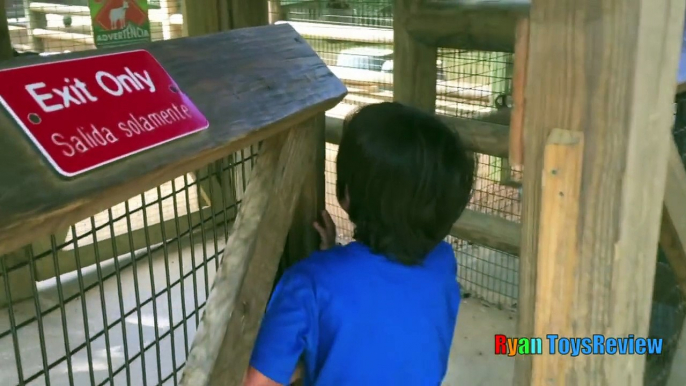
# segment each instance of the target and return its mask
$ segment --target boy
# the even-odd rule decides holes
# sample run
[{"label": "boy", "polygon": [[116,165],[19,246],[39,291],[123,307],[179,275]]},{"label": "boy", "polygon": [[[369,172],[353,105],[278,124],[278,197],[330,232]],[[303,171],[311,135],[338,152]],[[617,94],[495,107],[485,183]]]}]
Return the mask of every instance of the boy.
[{"label": "boy", "polygon": [[346,120],[337,158],[337,198],[354,225],[354,242],[344,246],[335,246],[335,227],[328,213],[323,213],[323,224],[314,224],[322,238],[322,250],[287,270],[276,287],[262,322],[245,381],[245,386],[265,386],[288,385],[300,360],[305,386],[439,386],[445,374],[460,301],[460,289],[456,279],[457,264],[452,247],[443,241],[469,201],[473,184],[475,163],[456,134],[433,115],[396,103],[381,103],[363,107]]}]

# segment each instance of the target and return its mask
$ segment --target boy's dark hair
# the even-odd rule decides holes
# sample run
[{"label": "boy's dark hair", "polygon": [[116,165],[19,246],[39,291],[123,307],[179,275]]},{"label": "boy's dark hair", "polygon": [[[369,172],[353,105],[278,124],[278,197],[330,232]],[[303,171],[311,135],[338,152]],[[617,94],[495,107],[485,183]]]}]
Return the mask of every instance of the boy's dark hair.
[{"label": "boy's dark hair", "polygon": [[373,252],[408,265],[420,264],[428,253],[446,236],[469,202],[474,181],[475,159],[466,150],[457,133],[445,125],[434,115],[397,103],[384,102],[363,107],[346,118],[337,158],[337,198],[342,202],[347,196],[349,200],[348,215],[355,226],[354,239],[370,247]]}]

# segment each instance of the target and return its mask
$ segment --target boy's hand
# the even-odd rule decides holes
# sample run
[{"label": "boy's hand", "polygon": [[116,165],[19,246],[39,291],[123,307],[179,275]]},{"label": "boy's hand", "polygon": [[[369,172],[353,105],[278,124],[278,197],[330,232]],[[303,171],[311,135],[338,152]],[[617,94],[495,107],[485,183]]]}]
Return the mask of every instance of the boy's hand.
[{"label": "boy's hand", "polygon": [[322,222],[316,222],[313,224],[315,228],[319,234],[321,239],[320,249],[325,250],[331,248],[336,245],[336,227],[328,211],[324,210],[322,213]]}]

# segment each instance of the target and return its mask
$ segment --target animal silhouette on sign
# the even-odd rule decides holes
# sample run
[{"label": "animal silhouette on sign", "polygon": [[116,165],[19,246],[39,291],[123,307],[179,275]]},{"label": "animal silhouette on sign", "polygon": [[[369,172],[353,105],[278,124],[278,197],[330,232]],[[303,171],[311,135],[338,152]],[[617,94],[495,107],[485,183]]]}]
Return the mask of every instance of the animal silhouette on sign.
[{"label": "animal silhouette on sign", "polygon": [[147,12],[139,6],[135,0],[101,0],[105,2],[103,7],[97,13],[93,19],[94,25],[96,24],[101,28],[107,31],[111,31],[120,29],[126,27],[127,23],[131,23],[138,26],[142,26],[147,20]]},{"label": "animal silhouette on sign", "polygon": [[113,29],[124,28],[126,24],[126,12],[129,6],[128,0],[124,0],[122,7],[116,8],[112,8],[109,13],[110,24],[110,28]]}]

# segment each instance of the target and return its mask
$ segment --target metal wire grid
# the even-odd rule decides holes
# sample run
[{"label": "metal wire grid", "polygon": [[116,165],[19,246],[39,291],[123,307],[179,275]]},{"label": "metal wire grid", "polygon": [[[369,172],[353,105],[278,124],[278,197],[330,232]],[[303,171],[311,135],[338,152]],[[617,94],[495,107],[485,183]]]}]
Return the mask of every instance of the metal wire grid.
[{"label": "metal wire grid", "polygon": [[497,105],[496,100],[498,96],[510,94],[512,83],[512,77],[513,55],[506,53],[478,51],[470,51],[440,48],[438,56],[445,79],[444,83],[439,80],[439,92],[437,96],[437,113],[452,116],[477,119],[487,115],[492,114]]},{"label": "metal wire grid", "polygon": [[[359,0],[343,2],[339,1],[314,2],[282,1],[279,9],[271,8],[273,19],[295,22],[294,27],[305,36],[308,42],[332,70],[347,86],[349,93],[343,102],[326,114],[340,119],[358,106],[393,100],[393,83],[385,62],[392,59],[393,43],[376,30],[365,30],[365,36],[354,38],[344,30],[347,26],[392,28],[392,1]],[[512,54],[444,49],[439,49],[437,114],[474,118],[483,117],[493,112],[497,96],[507,94],[511,85]],[[493,303],[513,305],[517,295],[517,265],[515,257],[483,246],[468,244],[449,236],[448,241],[454,245],[460,264],[460,279],[466,292]],[[503,159],[480,155],[476,191],[470,208],[502,216],[514,221],[519,219],[518,189],[503,184],[509,183],[513,173]],[[338,146],[327,143],[327,164],[326,168],[327,206],[338,226],[340,241],[346,242],[352,239],[352,225],[335,198],[335,159]],[[321,36],[313,36],[300,25],[318,26]],[[350,40],[341,40],[340,35],[350,36]]]},{"label": "metal wire grid", "polygon": [[[250,170],[255,160],[257,148],[253,147],[207,166],[194,176],[184,175],[72,226],[66,238],[54,235],[0,259],[0,290],[9,306],[0,311],[5,317],[0,319],[0,373],[6,385],[172,385],[177,383],[208,295],[226,239],[242,197]],[[47,269],[59,273],[53,278],[37,282],[40,274]],[[209,204],[203,202],[203,194],[215,199]],[[208,183],[213,177],[219,181],[218,186]],[[91,254],[93,259],[90,266],[85,262]],[[39,250],[41,244],[48,247]]]},{"label": "metal wire grid", "polygon": [[282,0],[280,5],[281,19],[295,21],[304,21],[336,24],[392,28],[393,22],[393,16],[392,12],[393,0],[340,0],[312,1]]},{"label": "metal wire grid", "polygon": [[[465,118],[486,120],[498,111],[497,100],[499,96],[509,95],[512,87],[512,54],[493,52],[469,51],[441,48],[439,52],[439,58],[446,80],[443,84],[443,92],[437,95],[436,110],[440,114]],[[459,279],[466,293],[491,303],[512,309],[516,304],[518,289],[518,257],[485,246],[465,242],[451,237],[459,262]],[[506,159],[478,153],[477,177],[469,209],[505,218],[511,221],[521,222],[521,204],[519,192],[516,184],[517,172],[510,167]]]},{"label": "metal wire grid", "polygon": [[[94,49],[93,34],[88,0],[48,0],[37,2],[26,0],[7,0],[5,3],[12,45],[17,52],[42,53],[61,53]],[[181,0],[148,0],[151,39],[155,41],[181,37],[182,29]]]}]

